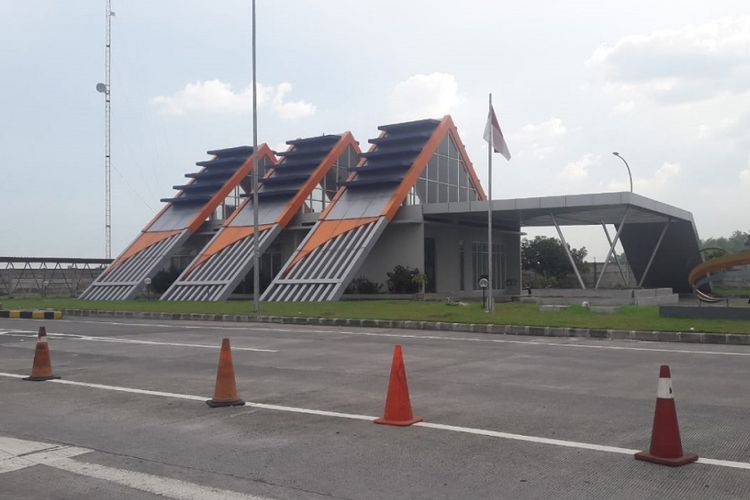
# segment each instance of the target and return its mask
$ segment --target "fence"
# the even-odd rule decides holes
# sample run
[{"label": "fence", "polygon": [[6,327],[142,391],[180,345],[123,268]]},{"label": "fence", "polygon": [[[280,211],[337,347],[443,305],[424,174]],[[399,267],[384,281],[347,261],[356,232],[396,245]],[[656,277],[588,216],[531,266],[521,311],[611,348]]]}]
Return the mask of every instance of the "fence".
[{"label": "fence", "polygon": [[113,260],[104,259],[37,257],[0,257],[0,296],[68,296],[75,297],[85,289]]}]

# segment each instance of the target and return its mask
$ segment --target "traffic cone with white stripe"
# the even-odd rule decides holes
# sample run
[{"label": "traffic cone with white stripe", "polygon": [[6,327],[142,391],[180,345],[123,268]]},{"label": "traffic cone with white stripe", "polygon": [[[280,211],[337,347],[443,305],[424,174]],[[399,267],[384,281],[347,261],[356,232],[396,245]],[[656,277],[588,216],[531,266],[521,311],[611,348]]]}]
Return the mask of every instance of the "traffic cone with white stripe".
[{"label": "traffic cone with white stripe", "polygon": [[38,331],[38,338],[36,346],[31,376],[25,378],[22,380],[33,381],[43,381],[62,378],[54,375],[52,370],[48,343],[47,341],[46,328],[42,326]]},{"label": "traffic cone with white stripe", "polygon": [[669,366],[661,365],[657,391],[657,397],[650,449],[635,454],[635,459],[671,466],[679,466],[694,462],[699,458],[695,453],[684,453],[682,446],[673,393]]}]

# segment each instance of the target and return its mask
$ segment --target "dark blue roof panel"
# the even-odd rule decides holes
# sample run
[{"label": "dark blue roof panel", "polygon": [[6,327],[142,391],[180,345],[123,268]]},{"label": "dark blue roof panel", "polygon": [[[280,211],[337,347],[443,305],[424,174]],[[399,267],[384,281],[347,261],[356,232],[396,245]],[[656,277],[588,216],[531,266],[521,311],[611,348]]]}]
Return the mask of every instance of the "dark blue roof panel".
[{"label": "dark blue roof panel", "polygon": [[407,133],[388,135],[381,137],[370,139],[367,142],[381,146],[385,146],[398,143],[411,142],[424,142],[430,137],[434,129],[424,129],[411,133]]},{"label": "dark blue roof panel", "polygon": [[263,185],[268,186],[282,184],[298,183],[306,181],[311,175],[305,172],[306,173],[293,174],[277,175],[263,179]]},{"label": "dark blue roof panel", "polygon": [[246,161],[249,156],[232,156],[230,157],[217,157],[211,160],[196,162],[197,167],[198,166],[210,168],[236,168],[242,165]]},{"label": "dark blue roof panel", "polygon": [[235,147],[208,151],[208,154],[215,155],[211,160],[196,162],[198,166],[203,167],[202,171],[185,174],[187,178],[194,179],[188,184],[172,186],[173,188],[182,191],[174,197],[161,199],[162,202],[169,202],[176,205],[194,205],[203,204],[210,200],[238,170],[247,160],[252,153],[253,148],[248,146]]},{"label": "dark blue roof panel", "polygon": [[252,153],[253,149],[251,146],[240,146],[234,147],[207,151],[207,154],[216,156],[220,157],[237,156],[244,156],[245,158],[249,157]]},{"label": "dark blue roof panel", "polygon": [[415,132],[421,130],[428,130],[433,131],[441,121],[433,119],[425,119],[421,120],[379,126],[378,129],[385,132],[394,134],[399,133],[404,133]]},{"label": "dark blue roof panel", "polygon": [[293,140],[286,141],[286,144],[294,146],[303,146],[313,144],[326,144],[331,146],[340,140],[342,136],[333,134],[331,135],[324,135],[315,137],[305,138],[300,138]]},{"label": "dark blue roof panel", "polygon": [[436,120],[420,120],[416,121],[380,126],[379,129],[385,132],[384,136],[368,141],[376,145],[376,149],[363,155],[367,161],[360,167],[353,170],[357,173],[355,178],[346,184],[351,188],[373,188],[385,184],[400,183],[406,173],[422,150],[440,122]]},{"label": "dark blue roof panel", "polygon": [[383,185],[392,184],[400,184],[402,179],[401,175],[393,176],[382,176],[382,175],[365,179],[361,178],[357,178],[354,180],[345,182],[345,184],[349,189],[356,188],[383,187]]},{"label": "dark blue roof panel", "polygon": [[327,135],[323,136],[291,140],[286,143],[293,147],[288,151],[277,154],[283,159],[269,170],[273,171],[270,176],[263,179],[258,194],[259,200],[266,198],[292,198],[309,178],[320,163],[331,151],[341,138],[341,135]]}]

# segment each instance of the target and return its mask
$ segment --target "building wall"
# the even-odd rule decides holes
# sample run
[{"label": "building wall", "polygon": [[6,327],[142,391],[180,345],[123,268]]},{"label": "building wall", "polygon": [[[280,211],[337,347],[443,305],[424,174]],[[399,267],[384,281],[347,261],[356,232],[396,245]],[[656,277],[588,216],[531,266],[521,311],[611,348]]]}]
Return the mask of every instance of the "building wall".
[{"label": "building wall", "polygon": [[[487,234],[485,229],[445,223],[402,222],[389,225],[355,277],[364,277],[371,281],[383,284],[383,290],[387,289],[387,274],[397,265],[416,268],[425,273],[425,264],[424,243],[426,238],[433,238],[435,242],[435,293],[457,296],[481,296],[481,290],[475,290],[472,251],[472,242],[486,242]],[[502,283],[494,285],[496,290],[501,290],[506,294],[520,294],[520,235],[496,230],[493,235],[493,242],[502,245],[504,252],[505,272]],[[461,290],[460,246],[462,241],[464,248],[463,271],[464,288]]]},{"label": "building wall", "polygon": [[[483,228],[469,227],[445,223],[426,223],[424,238],[434,238],[436,245],[436,292],[457,296],[466,295],[481,295],[481,290],[475,290],[474,275],[472,256],[472,242],[487,242],[487,231]],[[493,236],[493,243],[502,244],[505,273],[502,278],[503,283],[493,284],[495,289],[505,289],[505,294],[517,294],[521,290],[517,287],[520,280],[520,235],[501,231],[494,231]],[[461,281],[460,254],[461,242],[463,242],[464,254],[463,271],[463,290],[461,290]]]},{"label": "building wall", "polygon": [[424,272],[424,225],[419,222],[396,222],[388,225],[361,267],[359,272],[355,274],[355,278],[364,277],[373,282],[384,284],[382,290],[387,291],[387,277],[386,273],[391,271],[397,265],[419,269],[420,272]]}]

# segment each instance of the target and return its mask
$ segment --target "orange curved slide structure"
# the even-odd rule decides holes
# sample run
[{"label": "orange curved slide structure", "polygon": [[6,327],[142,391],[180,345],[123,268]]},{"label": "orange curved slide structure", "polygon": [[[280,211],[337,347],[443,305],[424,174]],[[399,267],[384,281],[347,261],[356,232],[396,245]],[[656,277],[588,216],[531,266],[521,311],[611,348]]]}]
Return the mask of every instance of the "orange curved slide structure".
[{"label": "orange curved slide structure", "polygon": [[701,291],[698,289],[698,285],[699,278],[707,277],[711,273],[727,269],[738,266],[750,264],[750,250],[713,259],[698,265],[690,273],[688,279],[689,283],[697,297],[702,301],[707,302],[717,302],[723,299]]}]

